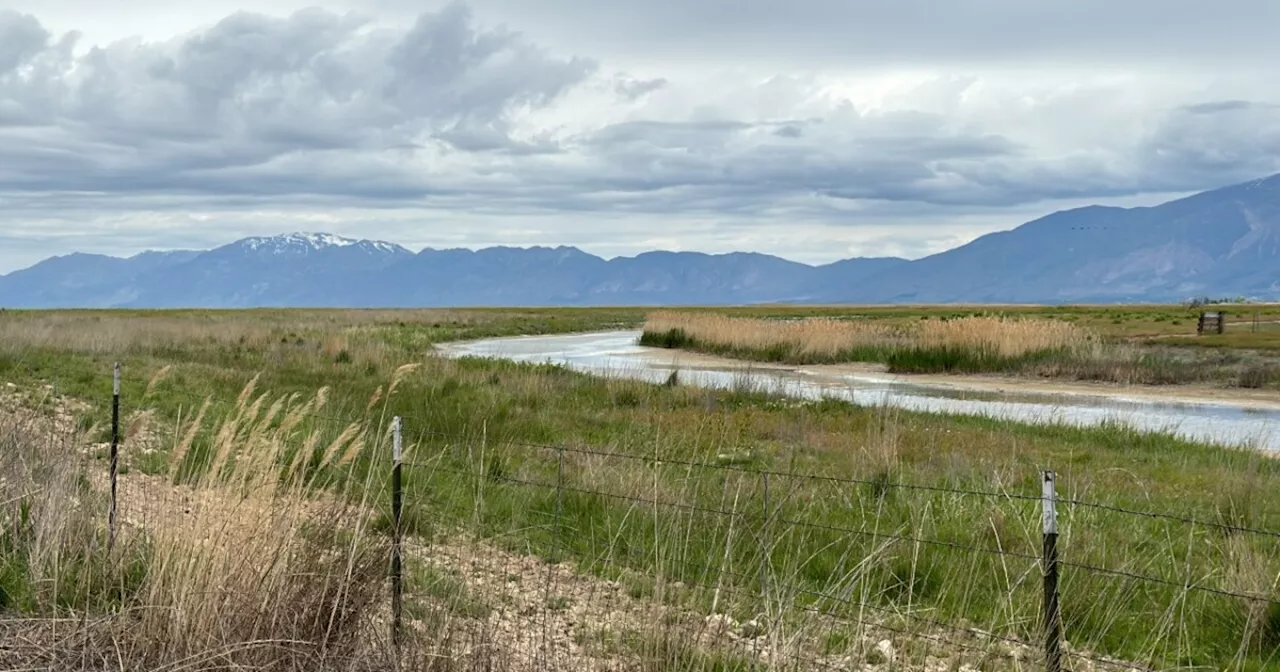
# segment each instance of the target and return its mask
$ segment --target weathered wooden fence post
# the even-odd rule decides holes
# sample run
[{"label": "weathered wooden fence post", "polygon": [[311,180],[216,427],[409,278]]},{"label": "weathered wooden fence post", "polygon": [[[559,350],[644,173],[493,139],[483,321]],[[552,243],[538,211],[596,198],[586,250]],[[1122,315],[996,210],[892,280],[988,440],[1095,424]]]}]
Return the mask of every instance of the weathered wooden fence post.
[{"label": "weathered wooden fence post", "polygon": [[1043,476],[1042,508],[1043,526],[1043,552],[1044,594],[1043,602],[1044,614],[1045,658],[1047,672],[1062,672],[1061,637],[1061,622],[1058,587],[1057,525],[1055,475],[1053,471],[1044,471]]}]

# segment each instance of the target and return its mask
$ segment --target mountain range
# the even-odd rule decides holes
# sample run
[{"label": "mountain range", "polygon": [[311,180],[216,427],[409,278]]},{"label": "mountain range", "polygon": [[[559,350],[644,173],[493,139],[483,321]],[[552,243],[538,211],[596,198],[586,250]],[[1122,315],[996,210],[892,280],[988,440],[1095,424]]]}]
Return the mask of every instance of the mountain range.
[{"label": "mountain range", "polygon": [[1278,175],[1143,208],[1087,207],[1057,212],[1011,230],[986,235],[960,247],[917,260],[859,257],[816,267],[758,253],[709,254],[657,251],[606,260],[572,247],[457,249],[412,251],[396,244],[313,233],[249,238],[207,251],[146,252],[127,258],[77,253],[53,258],[0,277],[0,308],[117,308],[376,307],[615,305],[700,305],[764,303],[1057,303],[1164,302],[1205,295],[1280,298],[1280,179]]}]

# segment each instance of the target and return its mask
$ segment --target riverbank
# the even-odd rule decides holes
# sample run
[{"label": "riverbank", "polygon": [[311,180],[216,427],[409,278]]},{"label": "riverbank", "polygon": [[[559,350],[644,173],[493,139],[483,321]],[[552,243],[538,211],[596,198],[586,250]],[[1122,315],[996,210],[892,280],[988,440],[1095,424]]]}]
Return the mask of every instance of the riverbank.
[{"label": "riverbank", "polygon": [[833,383],[847,380],[922,386],[951,390],[1012,395],[1072,395],[1114,399],[1125,399],[1195,405],[1216,404],[1259,410],[1280,411],[1280,395],[1276,391],[1233,387],[1218,387],[1200,384],[1155,385],[1130,385],[1097,381],[1054,380],[990,374],[910,374],[892,373],[885,364],[866,363],[793,366],[684,351],[674,354],[665,349],[653,348],[643,356],[657,365],[676,370],[686,367],[731,370],[773,370],[827,379]]},{"label": "riverbank", "polygon": [[530,363],[552,363],[595,375],[771,395],[798,399],[847,401],[866,408],[887,407],[945,415],[970,416],[1037,425],[1121,426],[1137,431],[1172,434],[1229,447],[1244,447],[1280,452],[1280,407],[1262,391],[1171,387],[1135,389],[1099,384],[1071,384],[983,376],[893,375],[871,365],[783,366],[637,345],[638,331],[536,336],[444,344],[438,349],[450,357],[483,357]]},{"label": "riverbank", "polygon": [[881,364],[889,374],[993,375],[1034,379],[1112,383],[1130,386],[1194,385],[1280,391],[1280,354],[1268,350],[1222,347],[1194,347],[1155,337],[1124,342],[1066,320],[1041,317],[980,316],[933,319],[924,314],[918,320],[882,319],[843,320],[829,317],[782,320],[724,315],[701,311],[659,311],[649,315],[638,340],[641,345],[727,357],[732,359],[803,366],[842,364]]}]

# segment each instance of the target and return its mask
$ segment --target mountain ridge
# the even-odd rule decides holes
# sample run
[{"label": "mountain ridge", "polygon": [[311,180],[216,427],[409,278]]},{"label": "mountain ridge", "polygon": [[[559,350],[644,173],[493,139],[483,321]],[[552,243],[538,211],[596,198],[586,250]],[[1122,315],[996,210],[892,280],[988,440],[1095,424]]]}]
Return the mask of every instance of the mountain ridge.
[{"label": "mountain ridge", "polygon": [[554,246],[423,249],[416,253],[391,242],[347,238],[320,232],[295,232],[277,236],[244,238],[209,250],[149,251],[128,257],[76,254],[57,256],[0,277],[0,306],[15,308],[185,308],[481,306],[522,305],[603,305],[725,303],[796,300],[813,291],[811,271],[838,269],[834,275],[852,279],[904,259],[885,258],[868,260],[867,271],[859,271],[860,260],[847,260],[823,266],[812,266],[757,252],[704,253],[657,250],[607,260],[567,245]]},{"label": "mountain ridge", "polygon": [[1200,193],[1154,206],[1128,208],[1094,205],[1051,213],[1010,230],[984,235],[964,245],[913,261],[890,257],[860,257],[815,266],[757,252],[704,253],[657,250],[606,259],[567,245],[410,250],[395,243],[308,232],[246,238],[210,250],[150,251],[124,258],[77,253],[53,257],[0,278],[0,306],[15,308],[163,308],[688,305],[782,303],[1103,303],[1179,301],[1197,295],[1280,298],[1280,174]]},{"label": "mountain ridge", "polygon": [[836,302],[881,303],[997,303],[1168,302],[1202,295],[1264,297],[1280,297],[1280,174],[1195,194],[1158,205],[1133,208],[1087,206],[1052,213],[1012,229],[982,236],[966,244],[869,277],[876,288],[857,292],[828,292],[821,298]]}]

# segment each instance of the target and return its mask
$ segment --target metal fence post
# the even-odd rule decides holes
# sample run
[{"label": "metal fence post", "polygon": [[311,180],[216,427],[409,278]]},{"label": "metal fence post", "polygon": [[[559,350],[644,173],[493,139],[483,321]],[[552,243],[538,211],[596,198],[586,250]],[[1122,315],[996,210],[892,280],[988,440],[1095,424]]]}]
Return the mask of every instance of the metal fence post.
[{"label": "metal fence post", "polygon": [[1057,525],[1055,475],[1051,470],[1043,472],[1042,510],[1043,524],[1044,616],[1045,658],[1046,672],[1062,672],[1061,636],[1061,620],[1058,587]]},{"label": "metal fence post", "polygon": [[557,447],[557,470],[556,493],[556,505],[554,526],[553,553],[554,562],[558,563],[563,561],[563,544],[561,528],[562,524],[564,489],[564,447]]},{"label": "metal fence post", "polygon": [[769,532],[769,523],[772,515],[769,498],[769,473],[762,473],[762,507],[764,515],[761,530],[762,545],[760,561],[760,576],[762,608],[766,605],[769,597],[768,574],[768,567],[771,550],[771,540]]},{"label": "metal fence post", "polygon": [[[773,516],[773,511],[770,500],[770,480],[768,471],[761,474],[762,484],[762,505],[764,517],[761,525],[760,576],[760,604],[753,618],[755,626],[750,634],[752,638],[753,657],[751,661],[751,669],[756,669],[762,650],[766,643],[761,641],[764,635],[772,636],[773,624],[770,603],[770,567],[773,544],[770,524]],[[770,666],[766,664],[766,669]]]},{"label": "metal fence post", "polygon": [[109,527],[107,548],[109,552],[113,549],[117,531],[118,503],[118,465],[120,434],[119,422],[120,418],[121,370],[120,363],[115,363],[113,370],[113,385],[111,439],[109,470],[110,496],[108,522]]},{"label": "metal fence post", "polygon": [[392,496],[393,541],[391,565],[392,591],[392,639],[394,647],[399,650],[402,639],[403,585],[403,569],[402,546],[403,538],[402,515],[403,499],[402,482],[402,419],[398,415],[392,420],[393,443]]}]

